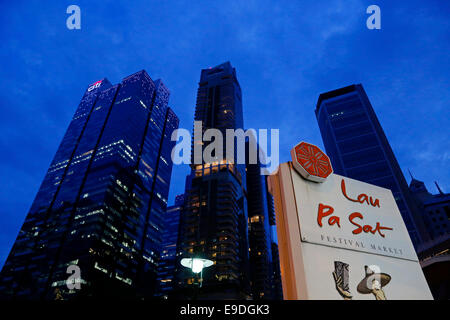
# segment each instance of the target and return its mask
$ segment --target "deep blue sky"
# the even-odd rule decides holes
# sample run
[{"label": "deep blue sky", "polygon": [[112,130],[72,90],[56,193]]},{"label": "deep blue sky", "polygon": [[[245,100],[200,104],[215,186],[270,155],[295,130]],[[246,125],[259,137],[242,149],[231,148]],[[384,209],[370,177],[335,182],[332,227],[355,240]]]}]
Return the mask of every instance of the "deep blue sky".
[{"label": "deep blue sky", "polygon": [[[425,181],[430,191],[436,192],[433,181],[438,180],[443,190],[450,193],[450,117],[448,111],[450,96],[450,2],[437,0],[407,1],[363,1],[353,0],[331,1],[101,1],[16,1],[1,1],[0,8],[0,82],[0,180],[2,187],[0,194],[0,266],[3,264],[49,165],[87,85],[104,77],[115,83],[132,73],[145,68],[153,79],[162,78],[171,91],[170,104],[180,118],[180,126],[191,130],[200,70],[229,60],[236,68],[243,93],[244,123],[247,128],[280,128],[280,161],[289,160],[289,150],[297,141],[304,140],[323,146],[313,110],[319,93],[354,83],[362,83],[369,97],[401,166],[406,175],[408,167],[417,178]],[[66,25],[66,7],[74,3],[81,7],[81,30],[67,30]],[[367,30],[365,22],[368,16],[364,11],[372,3],[381,7],[381,30]],[[174,167],[169,203],[183,190],[186,167]]]}]

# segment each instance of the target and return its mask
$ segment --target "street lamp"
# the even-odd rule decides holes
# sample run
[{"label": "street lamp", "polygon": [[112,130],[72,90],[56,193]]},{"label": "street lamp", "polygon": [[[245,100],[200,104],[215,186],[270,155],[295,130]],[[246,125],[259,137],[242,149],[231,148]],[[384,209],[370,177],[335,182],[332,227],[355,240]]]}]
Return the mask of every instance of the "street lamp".
[{"label": "street lamp", "polygon": [[192,272],[197,274],[202,272],[203,268],[209,267],[214,264],[212,260],[202,258],[198,258],[192,257],[194,258],[183,258],[181,261],[181,265],[185,267],[189,268],[193,271]]},{"label": "street lamp", "polygon": [[194,300],[198,299],[197,298],[198,292],[198,288],[202,287],[203,280],[202,277],[202,270],[213,265],[213,261],[208,259],[196,257],[193,257],[189,258],[184,258],[180,261],[181,265],[192,270],[192,272],[198,276],[199,272],[201,274],[200,275],[198,279],[198,284],[196,287],[194,295]]}]

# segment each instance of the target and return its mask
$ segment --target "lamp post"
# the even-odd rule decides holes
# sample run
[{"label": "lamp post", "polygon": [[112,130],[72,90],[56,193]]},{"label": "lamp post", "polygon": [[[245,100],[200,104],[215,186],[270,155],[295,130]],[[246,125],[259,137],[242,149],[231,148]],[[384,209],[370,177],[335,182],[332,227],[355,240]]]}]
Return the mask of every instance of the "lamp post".
[{"label": "lamp post", "polygon": [[202,286],[203,281],[202,274],[203,269],[209,267],[213,265],[213,261],[211,260],[197,257],[193,257],[191,258],[183,258],[181,261],[181,265],[192,270],[192,271],[198,278],[198,274],[200,274],[200,277],[198,281],[199,283],[195,292],[194,300],[195,298],[196,300],[198,288]]}]

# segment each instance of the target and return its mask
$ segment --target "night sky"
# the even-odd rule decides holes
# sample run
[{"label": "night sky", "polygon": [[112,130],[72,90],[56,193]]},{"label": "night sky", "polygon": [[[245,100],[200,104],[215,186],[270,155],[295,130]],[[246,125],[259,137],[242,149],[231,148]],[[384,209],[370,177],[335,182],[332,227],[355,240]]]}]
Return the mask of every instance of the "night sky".
[{"label": "night sky", "polygon": [[[171,91],[170,105],[180,118],[180,127],[192,129],[197,87],[201,70],[228,61],[236,68],[243,95],[244,123],[246,128],[280,128],[280,162],[289,160],[289,149],[301,139],[323,147],[314,112],[315,104],[320,93],[355,83],[362,83],[409,183],[408,169],[435,194],[434,180],[438,181],[444,192],[450,192],[450,115],[445,109],[450,102],[450,2],[434,0],[411,1],[261,1],[17,1],[0,1],[0,63],[0,151],[0,180],[3,188],[0,194],[0,267],[8,254],[52,159],[87,86],[105,76],[113,83],[144,68],[154,80],[161,78]],[[174,166],[169,203],[184,189],[184,179],[189,170],[187,166]],[[81,9],[81,30],[67,30],[66,25],[66,7],[76,3]],[[381,9],[381,30],[367,30],[366,25],[366,7],[376,3]]]}]

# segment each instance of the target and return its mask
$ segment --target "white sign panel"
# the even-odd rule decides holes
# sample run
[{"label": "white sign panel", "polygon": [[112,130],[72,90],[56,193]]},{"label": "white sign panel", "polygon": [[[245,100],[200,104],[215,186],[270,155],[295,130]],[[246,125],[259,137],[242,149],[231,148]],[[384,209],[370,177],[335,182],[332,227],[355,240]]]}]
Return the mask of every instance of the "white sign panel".
[{"label": "white sign panel", "polygon": [[291,168],[294,191],[298,215],[298,219],[302,241],[305,242],[393,257],[415,261],[418,261],[416,254],[405,225],[392,194],[390,190],[338,175],[332,174],[322,183],[317,183],[303,179],[296,171]]},{"label": "white sign panel", "polygon": [[[367,299],[374,300],[409,299],[433,299],[427,284],[405,225],[390,190],[331,173],[323,174],[322,182],[307,180],[310,176],[302,177],[295,169],[293,163],[282,163],[277,173],[269,177],[269,188],[274,197],[278,242],[284,299]],[[320,168],[320,150],[311,149],[309,144],[300,144],[295,154],[296,160],[308,170],[310,174],[326,172]],[[303,159],[310,153],[310,158]]]},{"label": "white sign panel", "polygon": [[335,299],[372,300],[433,299],[419,263],[413,261],[365,253],[313,244],[303,243],[302,248],[304,262],[304,274],[306,281],[305,299]]}]

